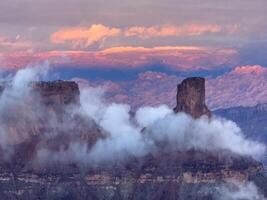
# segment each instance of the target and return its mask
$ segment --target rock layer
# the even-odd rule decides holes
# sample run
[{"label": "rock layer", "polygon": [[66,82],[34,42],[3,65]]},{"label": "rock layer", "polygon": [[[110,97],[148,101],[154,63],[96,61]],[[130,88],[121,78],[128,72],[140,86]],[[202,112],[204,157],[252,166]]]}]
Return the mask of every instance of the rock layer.
[{"label": "rock layer", "polygon": [[182,81],[182,83],[177,85],[177,104],[175,108],[174,109],[175,112],[184,112],[191,115],[192,117],[197,118],[201,117],[203,115],[211,116],[211,113],[205,103],[205,79],[200,77],[191,77],[193,78],[188,78]]}]

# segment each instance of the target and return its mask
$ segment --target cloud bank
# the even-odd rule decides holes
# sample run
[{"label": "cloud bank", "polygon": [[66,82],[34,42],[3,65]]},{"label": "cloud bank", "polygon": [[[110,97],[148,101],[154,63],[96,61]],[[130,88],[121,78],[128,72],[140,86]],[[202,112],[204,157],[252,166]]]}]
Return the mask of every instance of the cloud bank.
[{"label": "cloud bank", "polygon": [[127,43],[127,37],[133,37],[145,40],[147,39],[163,37],[174,37],[179,38],[200,36],[206,34],[214,34],[222,32],[230,33],[234,32],[230,26],[225,27],[215,24],[186,24],[178,26],[176,25],[172,25],[152,26],[148,27],[142,26],[135,26],[123,28],[111,27],[106,26],[102,24],[93,24],[88,27],[82,26],[74,27],[62,28],[55,32],[50,35],[50,41],[55,44],[71,44],[72,48],[81,50],[89,47],[98,43],[99,47],[103,46],[103,42],[108,39],[111,39],[116,37],[118,41],[123,41]]},{"label": "cloud bank", "polygon": [[125,29],[124,35],[127,37],[138,37],[143,39],[147,39],[153,37],[166,37],[168,36],[179,37],[198,36],[207,33],[217,33],[222,31],[222,27],[218,25],[214,24],[185,24],[187,25],[177,26],[172,25],[158,26],[145,27],[139,26],[131,27],[126,30]]},{"label": "cloud bank", "polygon": [[149,48],[146,48],[142,46],[121,46],[119,47],[109,48],[99,51],[58,51],[36,52],[12,52],[0,54],[2,68],[9,70],[16,70],[29,65],[34,65],[49,60],[54,68],[61,67],[61,68],[84,69],[95,69],[99,70],[104,69],[120,69],[124,70],[139,69],[145,68],[151,66],[155,66],[155,71],[159,65],[174,71],[200,71],[204,70],[208,71],[217,70],[234,67],[238,61],[238,52],[233,49],[208,48],[197,46],[157,46]]},{"label": "cloud bank", "polygon": [[[224,119],[216,118],[210,119],[204,116],[199,119],[195,119],[184,113],[175,114],[172,109],[165,105],[157,107],[143,107],[139,108],[134,116],[130,114],[130,106],[125,104],[108,103],[104,101],[102,88],[80,87],[80,106],[66,108],[63,118],[47,120],[51,113],[46,113],[41,102],[30,93],[31,89],[30,82],[39,80],[45,73],[37,68],[27,68],[17,72],[10,83],[10,86],[5,89],[1,96],[0,103],[0,120],[1,134],[3,139],[0,145],[4,149],[12,144],[10,141],[14,141],[14,131],[10,130],[6,118],[5,112],[9,111],[10,115],[9,118],[23,125],[25,118],[31,122],[23,128],[24,132],[18,131],[16,136],[15,143],[25,142],[19,138],[28,138],[32,134],[29,130],[37,123],[39,119],[46,120],[45,126],[48,126],[50,131],[38,132],[36,134],[42,134],[40,144],[36,150],[37,159],[42,162],[81,163],[86,166],[90,166],[93,163],[99,163],[109,161],[123,160],[129,156],[140,157],[144,156],[150,153],[154,153],[160,150],[167,151],[179,150],[183,151],[192,149],[215,152],[225,151],[229,151],[235,154],[250,156],[258,158],[264,153],[265,149],[264,145],[245,138],[240,129],[235,123]],[[79,139],[77,127],[81,127],[73,117],[78,115],[86,121],[89,121],[97,126],[104,135],[97,138],[94,144],[90,146],[86,141]],[[45,145],[48,139],[56,142],[58,136],[65,134],[71,137],[75,137],[75,140],[70,140],[63,144],[58,143],[58,148],[49,148],[49,145]],[[32,107],[28,105],[29,98],[36,106]],[[88,131],[84,135],[88,137],[92,136],[93,132]],[[163,143],[166,144],[164,149],[158,145]],[[24,107],[28,112],[22,112]]]},{"label": "cloud bank", "polygon": [[241,199],[252,200],[266,200],[266,198],[261,193],[256,186],[252,182],[246,183],[245,183],[232,182],[227,184],[221,185],[218,192],[219,194],[217,197],[218,200],[237,200]]},{"label": "cloud bank", "polygon": [[86,48],[96,43],[101,42],[102,42],[108,38],[114,37],[119,35],[121,31],[120,29],[107,27],[101,24],[93,24],[91,27],[87,28],[83,27],[67,28],[60,30],[56,32],[51,35],[51,42],[57,44],[61,44],[66,42],[70,42],[74,48]]}]

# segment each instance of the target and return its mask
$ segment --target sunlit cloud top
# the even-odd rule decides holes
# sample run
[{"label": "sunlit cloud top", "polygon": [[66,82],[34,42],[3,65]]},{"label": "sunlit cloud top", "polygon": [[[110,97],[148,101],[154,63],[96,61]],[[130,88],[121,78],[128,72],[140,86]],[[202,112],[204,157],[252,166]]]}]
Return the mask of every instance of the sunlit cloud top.
[{"label": "sunlit cloud top", "polygon": [[[59,61],[70,62],[74,65],[81,63],[86,67],[99,66],[137,66],[144,64],[158,63],[181,69],[204,69],[225,66],[229,67],[233,66],[238,62],[245,64],[260,64],[265,65],[266,59],[262,56],[267,48],[263,47],[267,40],[267,22],[265,18],[265,9],[267,5],[267,0],[227,0],[223,1],[205,0],[107,0],[61,0],[57,1],[47,0],[10,0],[0,2],[0,67],[13,69],[45,59],[55,61],[55,52],[64,56]],[[259,43],[261,47],[261,53],[257,53],[258,57],[253,56]],[[253,51],[249,50],[253,45]]]}]

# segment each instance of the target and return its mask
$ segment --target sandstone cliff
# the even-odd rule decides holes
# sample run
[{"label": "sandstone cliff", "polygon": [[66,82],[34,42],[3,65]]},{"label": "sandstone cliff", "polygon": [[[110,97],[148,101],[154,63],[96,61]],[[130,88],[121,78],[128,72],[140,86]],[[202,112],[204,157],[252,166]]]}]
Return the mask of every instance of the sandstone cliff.
[{"label": "sandstone cliff", "polygon": [[175,112],[183,112],[187,113],[196,118],[197,118],[203,115],[211,116],[211,113],[207,107],[205,103],[205,79],[200,77],[191,77],[193,78],[188,78],[182,81],[182,83],[177,85],[177,104],[175,108],[174,109]]}]

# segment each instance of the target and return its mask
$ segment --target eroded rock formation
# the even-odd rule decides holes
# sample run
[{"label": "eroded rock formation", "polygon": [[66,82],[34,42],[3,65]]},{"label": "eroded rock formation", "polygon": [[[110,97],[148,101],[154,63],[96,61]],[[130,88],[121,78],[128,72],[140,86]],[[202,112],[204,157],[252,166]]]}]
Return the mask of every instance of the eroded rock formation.
[{"label": "eroded rock formation", "polygon": [[46,105],[60,105],[77,104],[79,101],[79,96],[80,92],[79,89],[78,84],[72,81],[64,81],[58,80],[60,81],[49,82],[45,82],[33,83],[33,89],[40,94],[42,102]]},{"label": "eroded rock formation", "polygon": [[175,108],[174,109],[175,112],[184,112],[191,115],[192,117],[197,118],[203,115],[211,116],[211,113],[205,103],[205,79],[200,77],[191,77],[193,78],[188,78],[182,81],[182,83],[178,84],[177,89],[177,104]]}]

